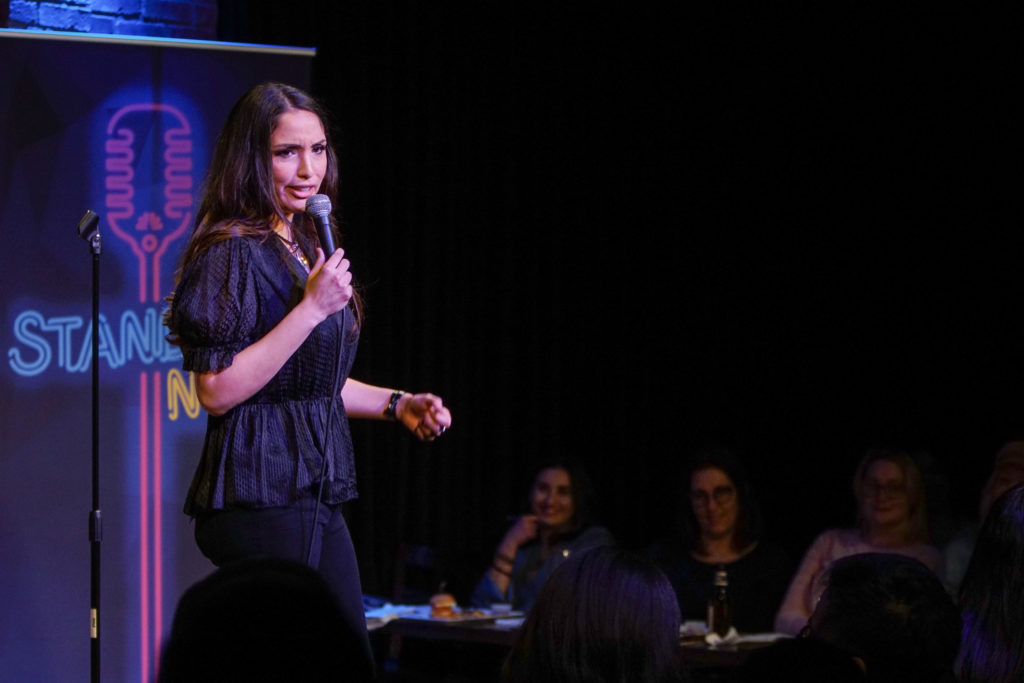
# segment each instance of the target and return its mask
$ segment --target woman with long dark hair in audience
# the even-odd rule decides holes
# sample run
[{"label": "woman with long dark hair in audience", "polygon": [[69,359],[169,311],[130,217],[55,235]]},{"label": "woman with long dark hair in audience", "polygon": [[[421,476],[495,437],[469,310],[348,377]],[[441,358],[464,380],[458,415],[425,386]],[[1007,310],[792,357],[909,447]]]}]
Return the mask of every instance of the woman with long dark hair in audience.
[{"label": "woman with long dark hair in audience", "polygon": [[969,565],[960,589],[959,601],[963,622],[961,645],[955,666],[956,678],[962,683],[1018,683],[1024,679],[1024,551],[1024,483],[1012,488],[997,499],[991,507],[979,533]]},{"label": "woman with long dark hair in audience", "polygon": [[519,633],[505,666],[504,680],[508,683],[676,683],[687,679],[679,657],[679,614],[671,586],[664,574],[646,558],[617,547],[604,546],[573,555],[552,574],[542,588],[532,609]]},{"label": "woman with long dark hair in audience", "polygon": [[894,553],[914,557],[936,573],[941,566],[941,552],[928,543],[926,503],[921,473],[915,460],[908,453],[890,449],[872,449],[865,453],[858,466],[853,481],[854,496],[857,504],[858,526],[852,529],[829,529],[818,536],[807,551],[791,583],[775,620],[775,631],[795,635],[805,626],[823,589],[822,579],[832,561],[851,555],[870,552]]},{"label": "woman with long dark hair in audience", "polygon": [[742,461],[726,448],[714,447],[700,450],[690,462],[683,478],[684,491],[676,533],[654,544],[647,552],[672,583],[684,619],[704,621],[715,574],[720,567],[727,571],[729,597],[733,612],[732,622],[740,632],[763,632],[772,630],[772,622],[792,573],[792,563],[779,547],[763,540],[761,516],[752,485]]},{"label": "woman with long dark hair in audience", "polygon": [[492,603],[509,603],[517,610],[529,610],[540,588],[555,569],[570,555],[593,547],[612,544],[614,540],[609,531],[593,522],[593,488],[581,464],[573,460],[556,459],[546,464],[539,469],[530,487],[526,502],[526,512],[517,518],[498,544],[489,567],[471,595],[471,604],[488,607]]}]

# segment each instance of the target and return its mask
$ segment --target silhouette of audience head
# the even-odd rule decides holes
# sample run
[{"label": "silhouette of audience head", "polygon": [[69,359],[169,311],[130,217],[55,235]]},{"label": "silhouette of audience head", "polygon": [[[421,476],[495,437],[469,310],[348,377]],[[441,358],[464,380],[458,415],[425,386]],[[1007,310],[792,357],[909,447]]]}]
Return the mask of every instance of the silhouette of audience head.
[{"label": "silhouette of audience head", "polygon": [[685,680],[678,653],[680,616],[674,593],[666,577],[647,559],[618,547],[604,546],[573,555],[552,574],[542,588],[517,638],[505,666],[505,680],[516,683],[631,682],[664,682]]},{"label": "silhouette of audience head", "polygon": [[918,560],[900,555],[884,553],[865,553],[838,559],[830,568],[827,578],[827,587],[808,623],[808,635],[833,644],[862,661],[869,681],[931,682],[948,680],[958,647],[961,621],[957,607],[937,576]]},{"label": "silhouette of audience head", "polygon": [[[718,445],[697,451],[687,466],[682,485],[686,487],[680,508],[681,531],[684,542],[689,549],[696,550],[701,546],[702,539],[723,533],[728,533],[736,550],[744,549],[760,537],[762,530],[762,517],[753,493],[752,485],[743,462],[729,449]],[[712,503],[725,510],[726,514],[709,515],[707,507]],[[726,527],[716,529],[715,524]]]},{"label": "silhouette of audience head", "polygon": [[979,503],[979,520],[983,521],[994,501],[1010,488],[1024,481],[1024,441],[1007,441],[999,450],[996,455],[992,471],[983,488]]},{"label": "silhouette of audience head", "polygon": [[[926,542],[928,537],[926,501],[922,475],[919,466],[912,456],[903,451],[885,448],[869,449],[862,457],[854,474],[853,486],[857,509],[858,524],[864,536],[869,536],[873,529],[895,523],[906,526],[906,543]],[[884,498],[900,503],[882,506],[876,505],[877,499]]]},{"label": "silhouette of audience head", "polygon": [[324,681],[370,681],[373,673],[368,671],[360,634],[352,634],[346,625],[333,593],[322,577],[308,565],[283,559],[261,558],[240,561],[221,567],[186,590],[177,605],[170,633],[163,647],[158,676],[159,683],[309,680]]},{"label": "silhouette of audience head", "polygon": [[824,641],[813,638],[788,638],[777,641],[769,646],[752,652],[744,662],[739,671],[739,683],[862,683],[865,679],[864,671],[853,656],[840,648]]},{"label": "silhouette of audience head", "polygon": [[959,602],[963,618],[962,640],[955,668],[959,681],[1000,683],[1024,680],[1024,612],[1021,601],[1024,590],[1024,484],[1018,484],[1005,492],[993,502],[979,532],[967,570],[960,588]]}]

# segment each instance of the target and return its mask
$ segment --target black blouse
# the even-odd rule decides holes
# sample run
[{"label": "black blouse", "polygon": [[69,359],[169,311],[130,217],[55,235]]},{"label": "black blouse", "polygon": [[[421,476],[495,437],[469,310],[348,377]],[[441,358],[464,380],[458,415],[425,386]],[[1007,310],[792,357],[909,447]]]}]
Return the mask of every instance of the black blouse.
[{"label": "black blouse", "polygon": [[[792,576],[793,566],[787,555],[779,547],[761,540],[752,551],[731,563],[725,564],[729,583],[728,591],[733,610],[733,622],[740,633],[769,632],[773,629],[773,621]],[[657,543],[648,550],[650,556],[666,575],[673,586],[683,620],[706,620],[707,602],[712,595],[714,574],[719,565],[700,562],[689,553],[681,542],[674,538]]]},{"label": "black blouse", "polygon": [[[273,378],[254,395],[221,416],[209,416],[201,458],[186,498],[185,512],[191,516],[205,510],[288,505],[316,490],[323,464],[324,448],[330,451],[322,500],[330,505],[356,498],[354,458],[348,422],[340,396],[333,403],[334,414],[328,419],[336,380],[339,391],[351,369],[359,337],[354,315],[347,308],[319,324]],[[221,370],[231,365],[235,355],[267,334],[302,300],[307,273],[273,235],[266,239],[234,237],[215,244],[191,261],[183,273],[172,303],[170,325],[179,340],[184,359],[183,369],[198,373]]]}]

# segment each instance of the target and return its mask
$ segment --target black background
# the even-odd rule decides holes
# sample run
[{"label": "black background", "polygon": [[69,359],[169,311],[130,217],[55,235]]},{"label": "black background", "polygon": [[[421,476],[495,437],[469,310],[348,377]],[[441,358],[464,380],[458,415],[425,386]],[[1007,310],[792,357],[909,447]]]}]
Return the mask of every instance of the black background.
[{"label": "black background", "polygon": [[366,381],[441,394],[455,412],[453,431],[429,447],[376,423],[356,425],[361,497],[349,510],[367,592],[387,593],[397,543],[425,543],[437,548],[444,576],[456,592],[468,591],[521,498],[538,461],[558,452],[584,458],[600,493],[603,520],[625,545],[640,548],[666,531],[680,490],[676,468],[688,452],[708,441],[728,442],[742,454],[753,473],[771,536],[798,558],[815,533],[854,520],[850,476],[865,447],[891,443],[918,452],[927,472],[934,539],[942,543],[954,522],[973,516],[978,494],[999,443],[1020,433],[1019,142],[1012,94],[1019,84],[1019,63],[1009,58],[1009,17],[918,3],[787,3],[785,10],[754,3],[599,8],[591,4],[316,2],[302,15],[267,4],[221,2],[219,36],[222,40],[315,46],[313,89],[330,107],[342,166],[342,238],[370,306],[355,376]]}]

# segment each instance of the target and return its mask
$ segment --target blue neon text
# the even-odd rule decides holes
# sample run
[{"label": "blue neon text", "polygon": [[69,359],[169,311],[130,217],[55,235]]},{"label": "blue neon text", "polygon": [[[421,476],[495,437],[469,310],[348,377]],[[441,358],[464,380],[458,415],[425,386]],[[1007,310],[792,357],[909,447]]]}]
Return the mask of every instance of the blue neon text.
[{"label": "blue neon text", "polygon": [[[35,310],[25,310],[13,320],[13,336],[18,344],[8,349],[9,365],[16,374],[26,377],[36,376],[48,370],[53,364],[69,373],[84,372],[90,368],[92,349],[92,320],[77,316],[63,316],[47,317]],[[162,323],[160,312],[153,307],[142,312],[142,318],[134,309],[121,312],[117,335],[104,314],[99,314],[98,353],[110,369],[116,369],[135,359],[146,365],[180,361],[180,351],[165,340],[166,330]]]}]

